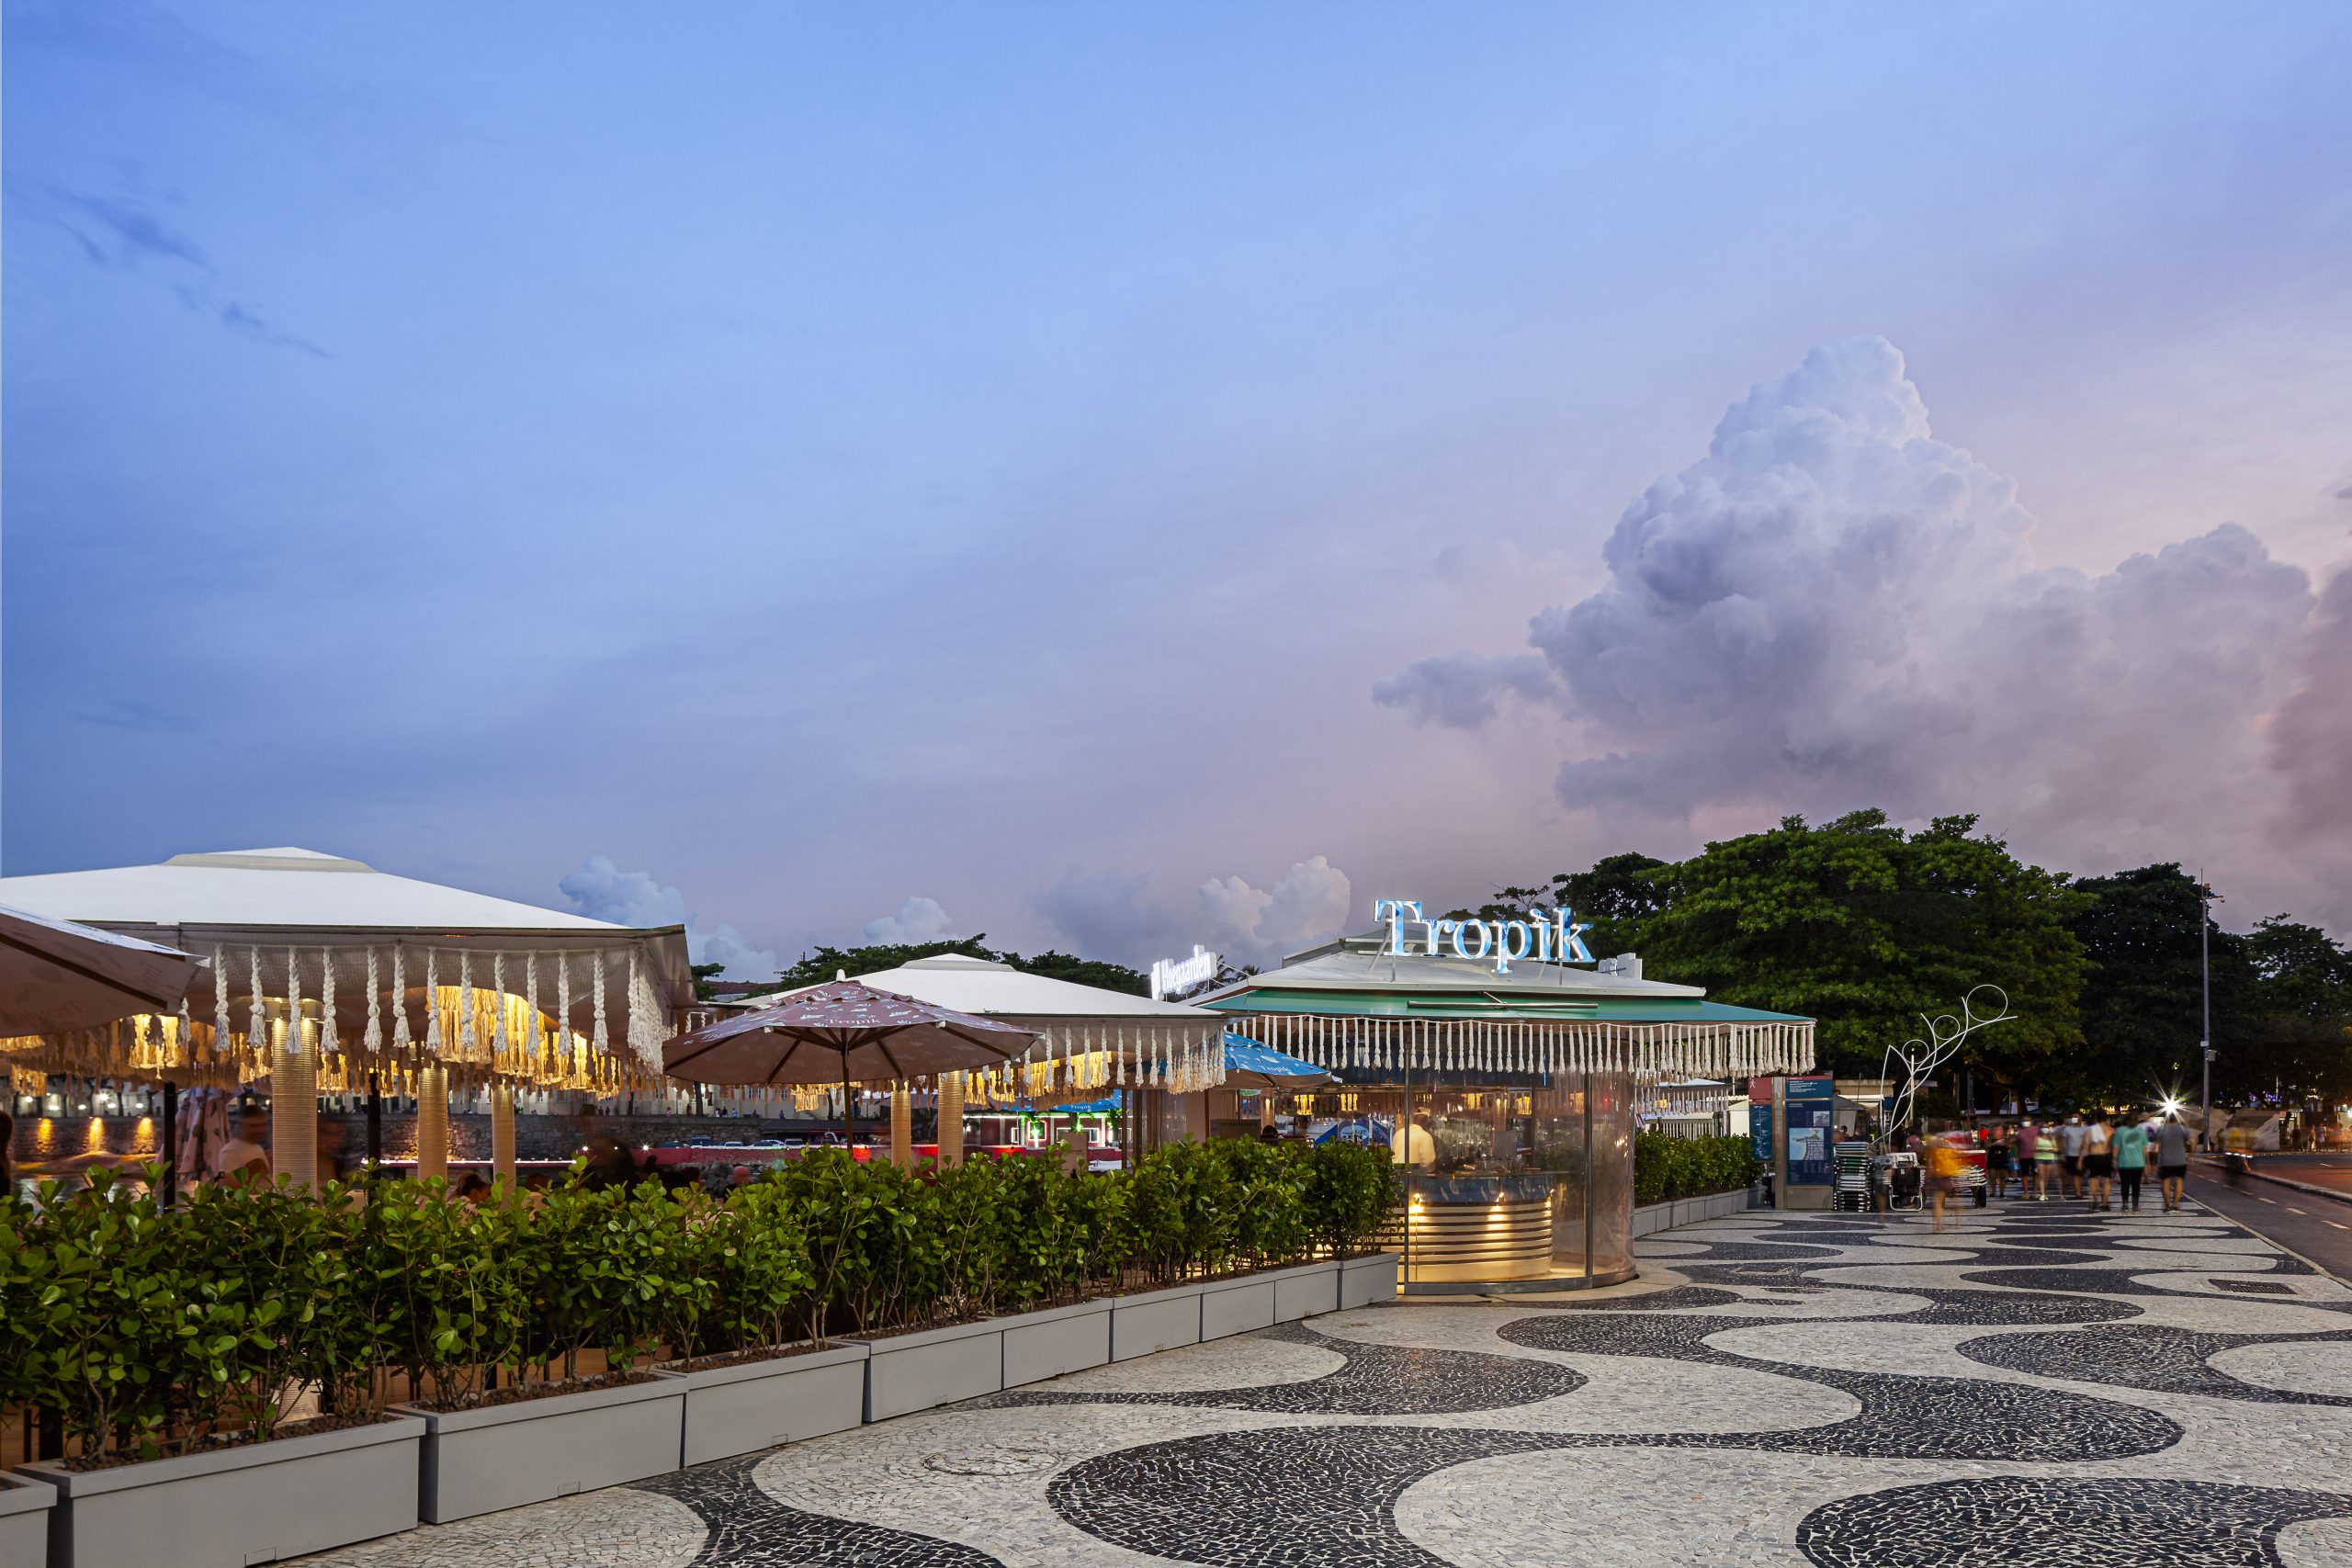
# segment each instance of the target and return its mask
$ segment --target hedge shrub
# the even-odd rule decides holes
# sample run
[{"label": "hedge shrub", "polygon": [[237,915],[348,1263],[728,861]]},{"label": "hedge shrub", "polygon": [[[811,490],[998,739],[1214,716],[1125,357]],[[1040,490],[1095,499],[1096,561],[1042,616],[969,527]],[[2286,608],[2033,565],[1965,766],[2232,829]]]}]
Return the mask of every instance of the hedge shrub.
[{"label": "hedge shrub", "polygon": [[338,1416],[367,1416],[397,1396],[462,1407],[503,1384],[573,1379],[589,1351],[623,1372],[659,1352],[690,1360],[850,1332],[889,1331],[1057,1304],[1094,1294],[1368,1250],[1388,1207],[1392,1172],[1386,1150],[1336,1144],[1315,1149],[1223,1139],[1155,1150],[1130,1174],[1070,1174],[1050,1160],[1020,1158],[910,1168],[817,1150],[718,1200],[697,1190],[560,1188],[469,1203],[436,1182],[328,1182],[314,1195],[289,1187],[201,1186],[170,1210],[156,1201],[160,1167],[142,1189],[98,1176],[80,1192],[48,1184],[38,1205],[0,1198],[0,1412],[34,1408],[61,1422],[75,1455],[151,1456],[268,1437],[303,1389]]},{"label": "hedge shrub", "polygon": [[1665,1133],[1644,1132],[1634,1139],[1634,1193],[1637,1205],[1744,1189],[1757,1180],[1761,1168],[1746,1136],[1678,1137]]}]

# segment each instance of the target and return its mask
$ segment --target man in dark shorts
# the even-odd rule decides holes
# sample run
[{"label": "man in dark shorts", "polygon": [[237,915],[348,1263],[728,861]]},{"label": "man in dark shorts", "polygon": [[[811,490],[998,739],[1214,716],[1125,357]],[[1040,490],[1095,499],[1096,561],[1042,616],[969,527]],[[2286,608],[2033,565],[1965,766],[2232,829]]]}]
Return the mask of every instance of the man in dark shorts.
[{"label": "man in dark shorts", "polygon": [[2084,1154],[2089,1136],[2089,1131],[2079,1113],[2070,1116],[2058,1132],[2066,1197],[2076,1201],[2087,1197],[2084,1179]]},{"label": "man in dark shorts", "polygon": [[2088,1208],[2105,1213],[2111,1208],[2110,1187],[2113,1170],[2112,1149],[2113,1130],[2104,1112],[2098,1112],[2087,1128],[2082,1160],[2084,1179],[2087,1188]]},{"label": "man in dark shorts", "polygon": [[2191,1138],[2190,1130],[2180,1122],[2177,1112],[2168,1112],[2151,1140],[2164,1199],[2164,1212],[2177,1212],[2182,1205]]}]

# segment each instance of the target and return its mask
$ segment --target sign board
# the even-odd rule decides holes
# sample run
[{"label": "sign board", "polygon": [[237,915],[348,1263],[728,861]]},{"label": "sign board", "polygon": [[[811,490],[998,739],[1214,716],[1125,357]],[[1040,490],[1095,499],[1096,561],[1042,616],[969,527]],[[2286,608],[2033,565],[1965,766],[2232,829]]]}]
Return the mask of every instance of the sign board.
[{"label": "sign board", "polygon": [[1397,899],[1374,900],[1374,920],[1387,927],[1387,940],[1381,951],[1384,956],[1440,956],[1442,949],[1455,957],[1475,962],[1491,960],[1496,974],[1509,974],[1511,962],[1523,959],[1547,964],[1594,963],[1581,938],[1590,923],[1573,921],[1572,910],[1565,907],[1533,919],[1507,920],[1434,919],[1424,917],[1419,901]]},{"label": "sign board", "polygon": [[1189,958],[1179,960],[1158,960],[1152,964],[1149,974],[1150,994],[1154,1000],[1165,1000],[1174,996],[1209,984],[1215,980],[1221,968],[1221,956],[1195,944]]},{"label": "sign board", "polygon": [[1812,1077],[1789,1077],[1784,1081],[1786,1182],[1792,1185],[1827,1185],[1835,1179],[1831,1153],[1836,1103],[1834,1077],[1826,1076]]}]

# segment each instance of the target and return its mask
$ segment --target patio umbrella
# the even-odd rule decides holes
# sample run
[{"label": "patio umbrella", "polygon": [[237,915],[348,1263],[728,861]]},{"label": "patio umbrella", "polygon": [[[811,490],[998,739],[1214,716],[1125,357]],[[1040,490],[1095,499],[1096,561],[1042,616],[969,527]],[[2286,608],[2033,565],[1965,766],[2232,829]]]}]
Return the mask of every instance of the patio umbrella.
[{"label": "patio umbrella", "polygon": [[167,1013],[175,1010],[201,962],[191,954],[74,923],[0,906],[0,1037],[66,1032],[96,1027],[137,1013]]},{"label": "patio umbrella", "polygon": [[1306,1089],[1331,1080],[1333,1074],[1309,1062],[1266,1046],[1251,1039],[1229,1032],[1223,1036],[1226,1071],[1225,1087],[1290,1091]]},{"label": "patio umbrella", "polygon": [[664,1074],[685,1080],[739,1086],[840,1083],[844,1092],[844,1131],[854,1141],[849,1100],[852,1079],[900,1078],[992,1066],[1017,1058],[1036,1043],[1036,1031],[967,1014],[843,979],[794,994],[774,1006],[731,1018],[673,1038],[663,1047]]}]

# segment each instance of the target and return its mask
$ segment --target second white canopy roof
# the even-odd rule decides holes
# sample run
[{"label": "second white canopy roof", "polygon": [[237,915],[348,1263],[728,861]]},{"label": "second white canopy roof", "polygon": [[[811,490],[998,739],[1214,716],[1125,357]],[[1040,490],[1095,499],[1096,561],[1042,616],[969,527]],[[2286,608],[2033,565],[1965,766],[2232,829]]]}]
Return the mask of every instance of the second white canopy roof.
[{"label": "second white canopy roof", "polygon": [[[967,1013],[1024,1018],[1181,1022],[1221,1026],[1222,1016],[1204,1008],[1150,998],[1021,971],[1002,963],[951,953],[916,960],[897,968],[853,976],[861,984]],[[783,991],[746,999],[741,1006],[767,1007],[794,993]]]}]

